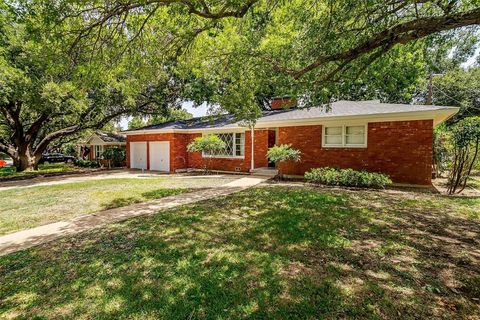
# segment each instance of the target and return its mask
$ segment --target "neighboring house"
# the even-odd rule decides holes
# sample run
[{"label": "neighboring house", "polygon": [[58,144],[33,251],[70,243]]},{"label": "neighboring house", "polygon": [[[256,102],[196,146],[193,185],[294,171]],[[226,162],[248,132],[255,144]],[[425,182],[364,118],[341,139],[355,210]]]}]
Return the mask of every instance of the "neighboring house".
[{"label": "neighboring house", "polygon": [[89,137],[85,142],[77,144],[78,157],[85,160],[102,160],[102,155],[105,149],[114,147],[121,148],[125,148],[126,144],[126,139],[125,135],[121,134],[102,132],[96,132]]},{"label": "neighboring house", "polygon": [[[423,185],[431,185],[433,146],[433,128],[456,113],[459,108],[438,106],[428,106],[380,103],[376,101],[338,101],[325,106],[306,109],[296,109],[291,98],[272,100],[272,111],[266,111],[256,122],[252,138],[251,129],[235,119],[232,115],[225,115],[214,119],[207,117],[181,121],[174,121],[127,131],[127,167],[172,172],[183,169],[202,168],[204,157],[212,157],[211,169],[224,171],[254,172],[259,169],[263,171],[270,166],[266,157],[267,149],[276,144],[288,144],[302,152],[301,161],[297,163],[281,163],[277,169],[286,176],[300,176],[310,169],[320,167],[329,167],[350,168],[388,174],[394,182]],[[227,145],[222,155],[207,155],[199,153],[188,153],[186,147],[196,137],[216,133]]]}]

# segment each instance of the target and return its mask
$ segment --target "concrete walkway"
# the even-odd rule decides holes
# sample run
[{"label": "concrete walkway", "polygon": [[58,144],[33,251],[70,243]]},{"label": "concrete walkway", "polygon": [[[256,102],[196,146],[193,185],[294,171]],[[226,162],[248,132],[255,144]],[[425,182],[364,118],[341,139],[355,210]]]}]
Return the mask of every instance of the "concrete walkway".
[{"label": "concrete walkway", "polygon": [[0,256],[8,254],[51,241],[64,236],[78,233],[100,227],[112,223],[121,221],[139,216],[155,214],[159,211],[218,197],[227,195],[247,189],[265,181],[265,178],[249,177],[244,177],[228,183],[220,187],[192,192],[163,198],[151,201],[113,209],[102,211],[92,214],[80,216],[75,218],[9,234],[0,237]]},{"label": "concrete walkway", "polygon": [[[153,178],[172,177],[167,173],[155,172],[149,171],[143,172],[139,170],[118,170],[104,170],[96,172],[82,174],[66,175],[47,177],[40,176],[28,179],[15,181],[0,181],[0,191],[21,188],[29,188],[33,187],[57,185],[88,181],[108,179],[138,179]],[[217,175],[204,176],[214,178],[219,176]]]}]

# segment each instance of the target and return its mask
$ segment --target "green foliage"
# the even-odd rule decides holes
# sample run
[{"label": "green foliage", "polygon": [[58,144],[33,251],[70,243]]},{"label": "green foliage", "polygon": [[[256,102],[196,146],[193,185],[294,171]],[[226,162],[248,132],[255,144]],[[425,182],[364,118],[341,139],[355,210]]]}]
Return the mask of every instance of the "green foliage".
[{"label": "green foliage", "polygon": [[206,154],[211,155],[215,154],[223,150],[226,146],[225,142],[216,135],[207,135],[195,138],[191,143],[187,145],[187,152],[202,152]]},{"label": "green foliage", "polygon": [[212,159],[212,155],[214,155],[220,152],[225,149],[226,145],[224,141],[216,135],[205,135],[207,136],[198,137],[194,139],[191,143],[187,145],[187,152],[202,152],[206,155],[203,156],[204,166],[205,173],[208,172],[210,163]]},{"label": "green foliage", "polygon": [[124,148],[112,147],[113,148],[109,148],[105,149],[102,155],[103,159],[109,160],[112,166],[117,167],[122,165],[126,158],[126,153]]},{"label": "green foliage", "polygon": [[5,160],[9,158],[7,154],[0,152],[0,158],[1,160]]},{"label": "green foliage", "polygon": [[470,117],[462,120],[453,126],[451,134],[453,154],[452,157],[452,166],[448,180],[448,192],[453,195],[456,192],[460,193],[465,188],[472,170],[478,160],[478,155],[480,147],[480,117]]},{"label": "green foliage", "polygon": [[[452,65],[458,65],[472,56],[479,34],[474,31],[464,30],[431,36],[406,45],[399,45],[387,49],[379,48],[352,60],[333,61],[326,58],[346,51],[367,40],[372,34],[420,16],[427,17],[441,13],[442,9],[431,2],[420,8],[413,3],[404,2],[400,15],[384,1],[361,2],[357,1],[322,1],[308,0],[275,2],[271,7],[265,2],[255,5],[255,12],[241,20],[222,20],[207,32],[198,35],[188,56],[182,62],[190,68],[196,77],[203,79],[212,89],[205,92],[211,101],[219,104],[232,113],[240,114],[246,118],[255,117],[259,103],[264,106],[268,98],[277,95],[294,95],[303,97],[302,103],[306,106],[313,106],[335,99],[378,99],[391,102],[410,102],[418,87],[423,83],[428,71],[442,58],[442,63],[452,53]],[[294,73],[316,60],[319,66],[300,76]],[[477,8],[473,1],[466,1],[455,10]],[[432,51],[436,51],[437,60],[432,61]]]},{"label": "green foliage", "polygon": [[133,117],[128,123],[128,128],[129,130],[136,129],[140,128],[145,126],[146,124],[145,120],[141,117]]},{"label": "green foliage", "polygon": [[193,117],[191,113],[190,113],[184,109],[173,109],[169,110],[167,115],[156,115],[149,117],[147,121],[147,125],[151,125],[156,124],[172,121],[185,120],[191,119]]},{"label": "green foliage", "polygon": [[267,154],[267,156],[268,160],[277,164],[281,162],[291,161],[295,162],[299,162],[301,159],[301,152],[298,150],[293,148],[289,145],[283,144],[284,145],[274,146],[268,149]]},{"label": "green foliage", "polygon": [[67,143],[63,145],[62,146],[61,152],[66,155],[72,156],[76,156],[77,155],[77,151],[75,145],[72,143]]},{"label": "green foliage", "polygon": [[451,138],[450,133],[447,127],[443,124],[435,128],[434,127],[433,144],[433,150],[434,170],[437,177],[441,177],[443,173],[448,171],[450,166],[451,142]]},{"label": "green foliage", "polygon": [[55,163],[53,164],[41,164],[38,166],[38,170],[30,171],[17,172],[16,168],[12,166],[0,168],[0,177],[21,176],[33,176],[46,174],[51,173],[58,173],[76,170],[71,165],[62,163]]},{"label": "green foliage", "polygon": [[[18,170],[25,170],[35,167],[43,152],[51,145],[67,137],[71,138],[86,131],[99,129],[124,115],[133,114],[137,115],[157,113],[164,113],[170,107],[179,107],[179,87],[171,87],[182,81],[173,81],[174,73],[164,65],[172,62],[160,61],[153,62],[139,52],[125,52],[121,44],[127,44],[129,35],[119,32],[119,38],[92,51],[88,45],[81,47],[73,47],[78,32],[72,30],[84,28],[84,15],[75,16],[74,11],[85,3],[69,4],[63,1],[54,4],[49,1],[11,1],[3,3],[0,13],[0,150],[17,159]],[[85,41],[94,40],[86,36]]]},{"label": "green foliage", "polygon": [[99,163],[96,161],[85,160],[81,159],[77,159],[76,161],[75,159],[75,165],[79,167],[88,168],[97,168],[99,167]]},{"label": "green foliage", "polygon": [[441,75],[433,77],[433,100],[434,104],[438,105],[453,106],[460,107],[459,111],[452,119],[448,120],[448,124],[450,125],[466,117],[476,116],[480,116],[480,68],[475,67],[466,70],[459,68],[449,71]]},{"label": "green foliage", "polygon": [[340,169],[325,167],[323,168],[317,168],[305,173],[305,177],[309,182],[327,185],[338,186],[358,187],[377,188],[384,188],[392,183],[391,179],[387,175],[379,173],[375,173],[364,171],[358,171],[351,169]]}]

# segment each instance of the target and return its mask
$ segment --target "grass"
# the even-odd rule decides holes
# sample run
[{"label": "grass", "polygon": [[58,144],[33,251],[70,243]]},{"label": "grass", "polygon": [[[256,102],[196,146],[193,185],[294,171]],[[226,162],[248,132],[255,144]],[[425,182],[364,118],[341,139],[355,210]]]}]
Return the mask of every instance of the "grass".
[{"label": "grass", "polygon": [[146,319],[336,319],[340,318],[383,319],[475,319],[480,317],[480,257],[478,250],[480,235],[480,219],[471,211],[480,212],[480,199],[463,199],[416,193],[329,190],[306,187],[265,186],[251,189],[227,197],[160,212],[153,216],[141,217],[0,258],[0,318],[5,318]]},{"label": "grass", "polygon": [[168,184],[167,178],[156,178],[154,179],[107,179],[46,186],[40,186],[28,188],[18,188],[0,191],[0,235],[53,222],[67,219],[78,215],[94,213],[99,211],[177,194],[190,190],[184,186],[175,188]]},{"label": "grass", "polygon": [[31,171],[17,172],[15,167],[4,167],[0,168],[0,177],[22,176],[35,175],[49,173],[55,173],[75,170],[79,169],[70,164],[58,163],[56,164],[40,164],[39,169],[35,171]]},{"label": "grass", "polygon": [[480,176],[476,175],[478,176],[471,176],[468,182],[469,182],[468,185],[478,190],[480,189]]}]

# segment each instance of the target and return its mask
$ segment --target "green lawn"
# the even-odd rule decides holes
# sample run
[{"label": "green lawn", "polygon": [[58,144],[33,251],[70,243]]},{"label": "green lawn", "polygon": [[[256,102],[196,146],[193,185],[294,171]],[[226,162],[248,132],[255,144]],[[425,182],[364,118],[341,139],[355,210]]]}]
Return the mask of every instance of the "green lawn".
[{"label": "green lawn", "polygon": [[53,173],[69,171],[77,170],[80,169],[70,164],[59,163],[57,164],[40,164],[37,171],[26,171],[17,173],[15,167],[4,167],[0,168],[0,177],[21,176],[31,175],[35,175],[49,173]]},{"label": "green lawn", "polygon": [[79,215],[91,213],[110,208],[119,207],[188,191],[187,187],[173,187],[167,178],[135,179],[106,179],[47,186],[40,186],[28,188],[19,188],[0,191],[0,235],[53,222],[67,219]]},{"label": "green lawn", "polygon": [[462,199],[417,193],[330,190],[305,187],[264,186],[250,189],[227,197],[161,212],[153,216],[141,217],[0,258],[0,318],[17,318],[134,319],[267,319],[339,319],[352,318],[375,319],[478,319],[480,315],[480,256],[478,251],[480,235],[480,199]]},{"label": "green lawn", "polygon": [[480,190],[480,176],[476,175],[478,176],[474,176],[470,177],[468,185],[478,190],[479,188]]}]

